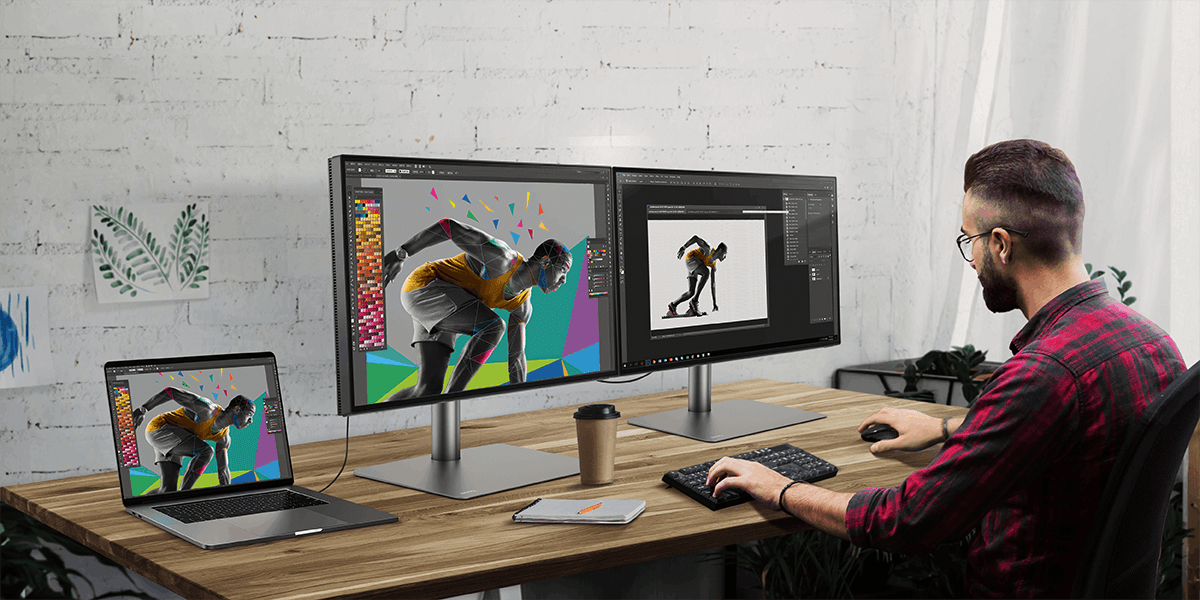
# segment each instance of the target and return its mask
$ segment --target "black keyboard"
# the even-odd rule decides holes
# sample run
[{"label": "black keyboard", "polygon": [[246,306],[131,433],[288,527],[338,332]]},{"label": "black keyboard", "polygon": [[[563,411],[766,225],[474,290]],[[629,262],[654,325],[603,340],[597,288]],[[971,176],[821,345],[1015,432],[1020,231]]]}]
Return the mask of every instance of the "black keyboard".
[{"label": "black keyboard", "polygon": [[288,490],[278,491],[216,499],[189,502],[155,507],[160,512],[185,523],[193,523],[240,516],[278,511],[327,504],[325,501]]},{"label": "black keyboard", "polygon": [[[790,444],[784,444],[776,446],[749,451],[731,457],[758,462],[795,481],[816,482],[836,476],[838,470],[836,466]],[[717,510],[747,502],[752,499],[750,495],[741,491],[724,491],[719,498],[712,495],[712,488],[706,485],[708,471],[717,461],[715,460],[667,472],[661,479],[670,486],[679,490],[712,510]]]}]

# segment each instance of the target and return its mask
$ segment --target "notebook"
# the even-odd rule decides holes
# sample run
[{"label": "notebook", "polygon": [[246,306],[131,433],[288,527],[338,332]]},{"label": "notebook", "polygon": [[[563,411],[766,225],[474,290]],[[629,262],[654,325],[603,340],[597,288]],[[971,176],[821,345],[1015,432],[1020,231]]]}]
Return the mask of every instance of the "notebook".
[{"label": "notebook", "polygon": [[645,510],[646,502],[639,500],[590,500],[544,499],[539,498],[512,515],[513,521],[524,523],[572,523],[595,524],[625,524],[630,522]]},{"label": "notebook", "polygon": [[399,519],[394,515],[294,485],[285,420],[285,403],[280,390],[275,356],[269,352],[106,362],[104,369],[123,504],[127,512],[207,550],[393,522]]}]

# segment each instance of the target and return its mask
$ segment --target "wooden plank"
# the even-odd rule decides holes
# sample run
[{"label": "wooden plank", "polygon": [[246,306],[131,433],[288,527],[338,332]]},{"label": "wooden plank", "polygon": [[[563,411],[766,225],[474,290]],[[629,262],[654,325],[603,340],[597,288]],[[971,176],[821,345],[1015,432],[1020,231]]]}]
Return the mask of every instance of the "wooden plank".
[{"label": "wooden plank", "polygon": [[[351,437],[347,469],[327,493],[398,515],[399,523],[215,551],[204,551],[123,512],[115,472],[1,488],[2,500],[184,597],[199,599],[444,597],[692,552],[768,537],[798,529],[799,522],[753,503],[713,512],[660,483],[664,471],[778,443],[790,442],[838,465],[840,475],[819,484],[835,491],[854,491],[869,486],[894,485],[933,459],[937,447],[918,453],[873,457],[855,430],[860,421],[884,405],[913,407],[937,417],[963,414],[965,409],[767,380],[757,380],[713,386],[713,401],[745,397],[825,413],[822,420],[711,445],[628,425],[628,418],[687,406],[686,389],[614,401],[621,413],[615,481],[611,485],[588,488],[572,477],[465,501],[453,500],[352,476],[352,469],[429,453],[429,428]],[[577,457],[572,406],[464,422],[462,428],[462,447],[506,443]],[[648,510],[631,524],[618,527],[515,524],[510,515],[536,497],[645,499]],[[341,467],[345,441],[340,439],[294,447],[292,451],[297,484],[320,490]]]}]

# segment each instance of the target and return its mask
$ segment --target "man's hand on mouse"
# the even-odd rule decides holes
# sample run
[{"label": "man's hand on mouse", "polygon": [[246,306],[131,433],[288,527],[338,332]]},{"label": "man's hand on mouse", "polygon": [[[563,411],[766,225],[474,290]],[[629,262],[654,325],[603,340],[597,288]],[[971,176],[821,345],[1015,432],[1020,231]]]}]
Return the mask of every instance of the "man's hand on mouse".
[{"label": "man's hand on mouse", "polygon": [[874,424],[886,424],[896,430],[899,435],[896,439],[875,441],[870,447],[871,453],[879,453],[894,450],[916,451],[925,449],[943,441],[941,420],[914,410],[885,407],[863,421],[858,428],[859,434]]}]

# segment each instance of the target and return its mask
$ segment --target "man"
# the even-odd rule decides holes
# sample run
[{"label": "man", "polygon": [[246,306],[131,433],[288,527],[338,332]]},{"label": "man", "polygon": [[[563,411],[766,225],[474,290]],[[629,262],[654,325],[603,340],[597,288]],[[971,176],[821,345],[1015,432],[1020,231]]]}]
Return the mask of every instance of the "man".
[{"label": "man", "polygon": [[[493,310],[508,310],[508,359],[510,383],[524,382],[526,377],[525,328],[531,317],[530,289],[536,285],[546,294],[557,290],[565,281],[572,264],[572,256],[568,249],[552,238],[539,245],[529,260],[486,232],[446,217],[436,222],[384,256],[384,283],[385,287],[401,272],[404,260],[414,254],[444,241],[451,241],[463,252],[453,257],[425,263],[413,271],[404,282],[401,294],[402,305],[413,318],[414,334],[412,345],[419,350],[417,384],[392,394],[389,401],[442,393],[444,384],[447,392],[462,391],[495,349],[506,330],[504,322]],[[447,385],[444,380],[457,335],[470,335]]]},{"label": "man", "polygon": [[854,494],[835,493],[812,485],[794,485],[758,464],[724,458],[709,471],[715,494],[730,488],[744,489],[766,506],[782,509],[822,530],[862,546],[903,553],[925,553],[946,542],[969,540],[967,593],[973,596],[1014,597],[1067,597],[1105,485],[1130,423],[1186,367],[1173,341],[1153,323],[1107,295],[1102,280],[1090,281],[1082,262],[1083,195],[1073,165],[1061,151],[1033,140],[1015,140],[988,146],[966,161],[960,249],[977,272],[988,308],[996,313],[1020,309],[1029,321],[1011,342],[1013,357],[998,368],[965,417],[939,420],[915,411],[886,408],[864,420],[859,431],[879,422],[897,429],[899,438],[874,443],[870,451],[916,450],[944,443],[936,459],[897,487],[866,489]]},{"label": "man", "polygon": [[716,299],[716,263],[727,258],[727,247],[722,241],[715,249],[709,246],[706,241],[698,236],[694,236],[679,249],[677,259],[683,259],[689,246],[696,244],[697,248],[687,252],[685,263],[688,273],[689,290],[674,301],[668,304],[667,317],[677,316],[676,307],[681,304],[690,300],[688,309],[684,316],[699,316],[704,313],[699,312],[699,296],[711,277],[712,282],[711,289],[714,313],[719,309]]},{"label": "man", "polygon": [[[220,485],[229,485],[231,478],[228,463],[228,448],[232,445],[228,429],[231,425],[240,430],[252,423],[256,405],[241,395],[235,396],[225,409],[189,391],[167,386],[132,413],[135,428],[139,426],[148,412],[160,405],[173,400],[182,407],[155,416],[148,424],[145,432],[148,441],[155,448],[156,458],[162,477],[160,487],[152,493],[175,492],[184,457],[192,457],[183,481],[182,490],[190,490],[215,455]],[[207,442],[214,442],[216,451]]]}]

